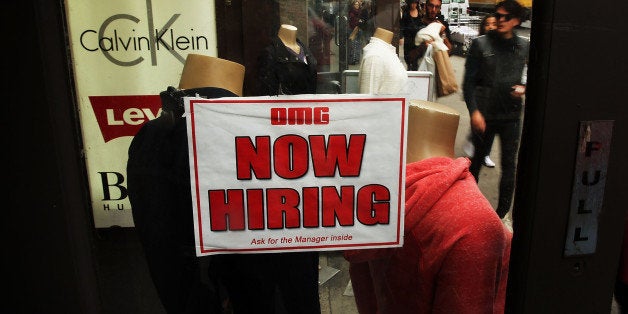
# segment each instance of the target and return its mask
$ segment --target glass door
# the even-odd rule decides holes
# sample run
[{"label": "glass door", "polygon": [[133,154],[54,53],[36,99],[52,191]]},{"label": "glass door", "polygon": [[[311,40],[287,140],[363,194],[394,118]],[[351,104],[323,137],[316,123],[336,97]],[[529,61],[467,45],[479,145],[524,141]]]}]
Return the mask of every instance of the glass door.
[{"label": "glass door", "polygon": [[375,21],[373,11],[375,2],[371,0],[310,0],[307,4],[307,16],[308,22],[307,39],[308,47],[319,63],[317,68],[319,80],[318,93],[340,93],[342,89],[341,84],[342,72],[349,69],[358,69],[363,47],[367,44],[374,30]]}]

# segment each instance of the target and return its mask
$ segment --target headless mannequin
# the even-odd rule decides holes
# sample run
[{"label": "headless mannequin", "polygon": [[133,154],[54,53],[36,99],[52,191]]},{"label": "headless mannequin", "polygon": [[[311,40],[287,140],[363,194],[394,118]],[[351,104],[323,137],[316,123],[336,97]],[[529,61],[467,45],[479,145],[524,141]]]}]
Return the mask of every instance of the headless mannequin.
[{"label": "headless mannequin", "polygon": [[228,96],[240,96],[242,92],[244,73],[244,67],[237,63],[213,57],[189,54],[186,60],[179,84],[180,90],[170,87],[160,94],[162,101],[162,114],[157,118],[146,123],[134,137],[129,148],[127,168],[128,180],[128,191],[136,231],[141,242],[150,274],[161,302],[168,313],[223,313],[223,300],[219,293],[220,284],[217,276],[212,272],[220,272],[220,268],[214,265],[220,261],[221,256],[195,257],[194,231],[191,202],[186,120],[182,117],[183,109],[182,97],[198,95],[209,98]]},{"label": "headless mannequin", "polygon": [[214,87],[226,89],[232,92],[238,96],[242,96],[244,76],[245,70],[243,65],[230,61],[218,58],[196,54],[189,54],[186,59],[179,84],[179,89],[188,89],[206,87]]},{"label": "headless mannequin", "polygon": [[279,29],[277,35],[287,48],[291,49],[293,51],[297,54],[301,53],[301,48],[298,44],[296,38],[297,40],[297,29],[295,26],[284,24],[282,24]]},{"label": "headless mannequin", "polygon": [[317,83],[317,60],[308,48],[297,36],[297,28],[283,23],[280,27],[276,35],[271,38],[271,42],[261,51],[258,60],[259,69],[258,73],[258,81],[260,86],[259,95],[285,95],[312,94],[316,93]]},{"label": "headless mannequin", "polygon": [[363,94],[375,94],[379,95],[405,93],[408,78],[405,67],[398,58],[395,47],[391,45],[394,33],[390,31],[378,27],[375,31],[370,41],[363,49],[364,53],[360,64],[359,81],[359,92]]},{"label": "headless mannequin", "polygon": [[[482,195],[468,170],[469,161],[464,158],[450,159],[454,157],[454,147],[459,121],[459,112],[441,104],[420,100],[411,100],[408,118],[405,229],[405,240],[402,248],[392,250],[382,249],[345,251],[345,258],[350,261],[350,274],[357,307],[360,314],[393,313],[413,311],[454,313],[467,311],[475,313],[485,312],[487,308],[503,313],[505,298],[511,235],[501,222],[488,202]],[[467,272],[463,269],[473,264],[477,272]],[[482,291],[481,295],[468,298],[458,296],[471,295],[476,291]]]},{"label": "headless mannequin", "polygon": [[[432,157],[454,157],[454,147],[459,119],[459,113],[450,107],[432,102],[420,100],[410,100],[408,119],[406,163],[411,163]],[[380,268],[381,263],[388,263],[387,259],[356,263],[350,262],[351,280],[359,313],[376,313],[379,309],[384,313],[388,311],[380,305],[386,302],[377,300],[380,295],[377,288],[377,283],[386,282],[386,274],[376,270]]]},{"label": "headless mannequin", "polygon": [[378,27],[375,31],[373,35],[373,37],[379,38],[385,42],[390,44],[392,41],[394,33],[392,32]]},{"label": "headless mannequin", "polygon": [[456,110],[441,104],[422,100],[411,100],[409,108],[406,162],[410,163],[432,157],[441,156],[454,158],[454,148],[460,116]]}]

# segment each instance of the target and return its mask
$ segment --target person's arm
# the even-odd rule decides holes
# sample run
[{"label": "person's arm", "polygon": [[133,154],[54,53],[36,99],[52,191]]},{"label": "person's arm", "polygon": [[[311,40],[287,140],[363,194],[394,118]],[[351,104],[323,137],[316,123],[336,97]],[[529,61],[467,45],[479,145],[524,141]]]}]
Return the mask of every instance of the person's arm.
[{"label": "person's arm", "polygon": [[473,130],[480,133],[483,133],[485,128],[485,122],[483,116],[478,109],[476,93],[476,87],[479,81],[481,56],[482,52],[480,51],[480,47],[478,39],[474,39],[471,44],[465,63],[465,70],[463,82],[463,94],[466,105],[469,112],[471,125]]},{"label": "person's arm", "polygon": [[516,85],[512,86],[513,90],[510,95],[517,98],[521,98],[525,95],[527,80],[527,58],[524,67],[521,79],[521,84]]},{"label": "person's arm", "polygon": [[442,39],[444,40],[443,41],[446,46],[447,46],[448,50],[448,54],[451,55],[452,53],[452,45],[448,38],[446,37]]},{"label": "person's arm", "polygon": [[451,31],[447,22],[443,21],[441,21],[445,27],[444,32],[441,33],[441,36],[443,39],[444,44],[447,46],[448,50],[448,54],[451,55],[452,53],[452,48],[453,46],[451,42]]}]

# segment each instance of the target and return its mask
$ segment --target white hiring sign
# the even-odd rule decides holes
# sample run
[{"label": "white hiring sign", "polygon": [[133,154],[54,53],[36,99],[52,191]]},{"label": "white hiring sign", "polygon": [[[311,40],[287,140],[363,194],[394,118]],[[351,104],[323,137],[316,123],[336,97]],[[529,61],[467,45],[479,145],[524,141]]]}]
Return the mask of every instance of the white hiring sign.
[{"label": "white hiring sign", "polygon": [[255,253],[336,250],[402,246],[405,197],[405,154],[408,107],[404,98],[383,97],[368,95],[294,95],[296,96],[221,98],[215,99],[185,98],[197,256],[230,253]]}]

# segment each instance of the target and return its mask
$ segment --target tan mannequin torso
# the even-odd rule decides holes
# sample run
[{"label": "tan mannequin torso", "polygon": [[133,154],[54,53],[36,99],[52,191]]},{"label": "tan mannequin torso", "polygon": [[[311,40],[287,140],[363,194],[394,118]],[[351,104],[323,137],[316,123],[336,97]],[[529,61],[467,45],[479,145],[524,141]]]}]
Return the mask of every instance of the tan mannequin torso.
[{"label": "tan mannequin torso", "polygon": [[301,49],[297,42],[297,29],[295,26],[284,24],[283,23],[280,27],[277,35],[282,42],[283,42],[285,46],[293,51],[299,55]]},{"label": "tan mannequin torso", "polygon": [[442,156],[454,158],[454,149],[460,115],[456,110],[444,105],[432,102],[420,100],[411,100],[409,108],[406,162],[409,163],[432,157]]},{"label": "tan mannequin torso", "polygon": [[393,36],[394,35],[393,32],[381,28],[377,28],[372,36],[378,38],[390,44],[392,42]]},{"label": "tan mannequin torso", "polygon": [[179,84],[179,89],[188,89],[206,87],[216,87],[228,90],[239,96],[242,96],[244,76],[245,70],[243,65],[234,62],[219,58],[196,54],[188,54],[182,73]]}]

